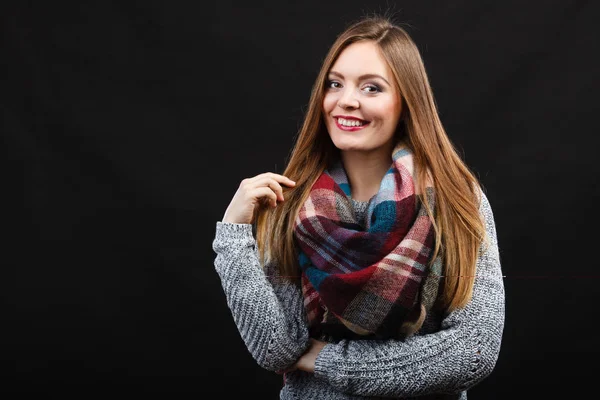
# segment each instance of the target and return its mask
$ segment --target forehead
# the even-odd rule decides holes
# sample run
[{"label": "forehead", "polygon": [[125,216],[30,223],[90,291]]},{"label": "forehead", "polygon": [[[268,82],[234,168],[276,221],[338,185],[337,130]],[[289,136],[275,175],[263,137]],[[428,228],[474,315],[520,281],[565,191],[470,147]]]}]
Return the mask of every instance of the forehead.
[{"label": "forehead", "polygon": [[347,78],[356,77],[367,74],[379,74],[391,82],[392,73],[378,46],[374,41],[361,41],[351,44],[342,51],[332,66],[330,71],[334,71],[340,73]]}]

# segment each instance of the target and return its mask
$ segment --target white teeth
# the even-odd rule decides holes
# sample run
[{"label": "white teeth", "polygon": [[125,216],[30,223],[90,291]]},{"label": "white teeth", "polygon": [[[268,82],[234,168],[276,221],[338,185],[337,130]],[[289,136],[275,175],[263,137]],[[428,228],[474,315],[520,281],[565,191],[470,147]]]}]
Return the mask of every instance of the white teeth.
[{"label": "white teeth", "polygon": [[364,125],[364,122],[356,120],[350,120],[342,118],[338,118],[338,123],[341,125],[351,127]]}]

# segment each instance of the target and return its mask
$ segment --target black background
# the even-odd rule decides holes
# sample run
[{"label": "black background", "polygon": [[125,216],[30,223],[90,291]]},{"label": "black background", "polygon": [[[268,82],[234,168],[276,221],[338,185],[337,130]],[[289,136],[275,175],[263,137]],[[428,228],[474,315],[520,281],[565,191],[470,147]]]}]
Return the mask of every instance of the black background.
[{"label": "black background", "polygon": [[258,368],[239,337],[213,265],[214,230],[242,179],[269,171],[281,173],[308,102],[310,90],[327,49],[345,26],[365,13],[388,12],[405,25],[422,52],[443,123],[455,145],[483,183],[495,215],[506,293],[506,322],[501,352],[493,374],[469,391],[469,398],[554,398],[580,395],[595,387],[594,372],[599,355],[595,327],[598,289],[597,232],[598,171],[596,149],[599,79],[598,50],[600,7],[593,1],[306,1],[295,4],[276,2],[102,2],[66,5],[44,2],[2,6],[2,82],[0,98],[2,113],[2,249],[0,284],[1,392],[82,393],[185,393],[231,399],[239,395],[277,398],[282,376]]}]

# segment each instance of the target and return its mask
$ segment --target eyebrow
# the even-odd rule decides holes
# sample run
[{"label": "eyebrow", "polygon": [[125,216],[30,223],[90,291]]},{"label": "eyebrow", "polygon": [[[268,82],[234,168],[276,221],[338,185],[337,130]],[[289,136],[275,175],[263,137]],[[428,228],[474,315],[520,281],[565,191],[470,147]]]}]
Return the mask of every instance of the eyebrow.
[{"label": "eyebrow", "polygon": [[[369,79],[378,78],[382,80],[387,84],[391,86],[389,82],[382,76],[377,74],[365,74],[360,76],[359,75],[359,80]],[[329,74],[338,76],[339,77],[343,79],[344,77],[341,73],[334,71],[330,71]]]}]

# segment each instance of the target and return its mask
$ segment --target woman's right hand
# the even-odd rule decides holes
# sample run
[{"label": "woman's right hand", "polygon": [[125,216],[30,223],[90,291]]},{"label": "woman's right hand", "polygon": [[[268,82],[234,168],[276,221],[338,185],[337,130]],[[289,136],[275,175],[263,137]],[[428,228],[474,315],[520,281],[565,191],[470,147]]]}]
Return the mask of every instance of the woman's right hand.
[{"label": "woman's right hand", "polygon": [[264,201],[270,202],[271,206],[276,207],[278,201],[283,202],[284,200],[282,185],[293,187],[296,183],[290,179],[282,175],[268,172],[260,174],[254,177],[243,179],[224,215],[222,222],[242,224],[251,224],[254,215],[254,211],[259,202]]}]

